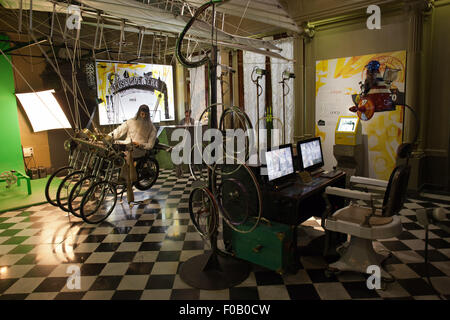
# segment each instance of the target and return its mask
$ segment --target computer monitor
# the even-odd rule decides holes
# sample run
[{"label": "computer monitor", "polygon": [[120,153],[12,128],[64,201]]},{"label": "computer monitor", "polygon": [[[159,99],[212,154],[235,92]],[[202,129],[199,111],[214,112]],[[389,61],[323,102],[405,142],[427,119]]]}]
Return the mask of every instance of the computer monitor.
[{"label": "computer monitor", "polygon": [[295,173],[294,172],[292,147],[291,143],[286,145],[282,145],[278,147],[269,149],[265,154],[266,158],[268,178],[268,181],[274,181],[290,175]]},{"label": "computer monitor", "polygon": [[299,162],[299,171],[313,171],[318,169],[324,166],[323,156],[320,137],[316,137],[297,142],[297,151]]},{"label": "computer monitor", "polygon": [[341,132],[355,132],[357,128],[358,120],[358,118],[356,117],[340,117],[339,120],[336,131]]}]

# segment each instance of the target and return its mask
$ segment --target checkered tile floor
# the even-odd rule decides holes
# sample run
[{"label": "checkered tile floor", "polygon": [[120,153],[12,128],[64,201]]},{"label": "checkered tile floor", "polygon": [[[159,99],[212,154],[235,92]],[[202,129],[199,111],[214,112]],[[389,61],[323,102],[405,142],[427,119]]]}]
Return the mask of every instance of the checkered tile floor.
[{"label": "checkered tile floor", "polygon": [[[179,275],[180,265],[189,258],[200,254],[209,249],[195,230],[189,218],[188,207],[188,197],[193,180],[186,173],[183,179],[177,179],[173,171],[163,171],[154,187],[148,192],[135,192],[136,200],[151,199],[150,205],[137,205],[130,209],[125,202],[117,205],[114,214],[100,225],[88,225],[73,216],[69,217],[59,209],[47,204],[0,214],[0,299],[131,299],[168,300],[172,299],[209,300],[219,299],[223,300],[258,299],[262,300],[333,299],[438,299],[437,295],[428,284],[425,277],[424,255],[425,233],[422,227],[416,223],[415,209],[435,206],[450,207],[449,202],[430,202],[409,199],[401,213],[404,231],[399,237],[375,243],[376,248],[389,250],[394,254],[387,262],[386,268],[397,279],[384,290],[369,290],[366,286],[365,276],[354,273],[343,273],[328,278],[323,274],[328,262],[323,258],[317,244],[324,233],[319,220],[312,218],[298,227],[298,238],[301,255],[300,261],[301,267],[297,274],[281,275],[254,265],[250,276],[242,283],[230,289],[216,291],[200,290],[190,287],[182,281]],[[431,225],[429,236],[429,273],[434,286],[448,299],[450,295],[450,253],[449,234]],[[81,271],[80,288],[69,289],[67,283],[71,265],[79,266]]]}]

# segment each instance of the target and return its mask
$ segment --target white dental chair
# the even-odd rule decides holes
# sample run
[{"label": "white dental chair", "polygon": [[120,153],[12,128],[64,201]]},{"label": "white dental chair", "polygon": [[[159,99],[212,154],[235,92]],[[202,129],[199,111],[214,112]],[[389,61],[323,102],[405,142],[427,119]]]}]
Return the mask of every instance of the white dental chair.
[{"label": "white dental chair", "polygon": [[[393,277],[381,267],[384,260],[389,257],[376,252],[373,247],[372,240],[386,239],[398,236],[402,231],[401,220],[397,213],[402,209],[406,195],[410,171],[410,165],[403,164],[396,167],[391,174],[389,181],[385,181],[360,177],[351,177],[350,183],[354,184],[386,188],[382,208],[375,207],[374,200],[380,197],[379,193],[368,192],[332,187],[327,187],[324,195],[326,199],[330,196],[344,197],[351,200],[349,205],[334,212],[329,212],[322,221],[322,225],[326,230],[343,233],[350,235],[350,240],[345,243],[337,250],[341,258],[328,266],[327,274],[343,271],[352,271],[364,273],[369,273],[367,267],[371,265],[379,266],[383,280],[392,281]],[[364,200],[369,206],[356,204],[356,200]]]}]

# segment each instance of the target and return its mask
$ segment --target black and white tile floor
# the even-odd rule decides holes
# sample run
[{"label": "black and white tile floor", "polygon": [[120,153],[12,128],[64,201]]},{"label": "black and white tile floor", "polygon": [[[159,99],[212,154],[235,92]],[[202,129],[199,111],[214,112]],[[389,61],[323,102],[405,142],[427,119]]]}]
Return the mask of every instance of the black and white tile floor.
[{"label": "black and white tile floor", "polygon": [[[387,269],[397,279],[384,290],[369,290],[366,285],[366,277],[355,273],[342,273],[327,279],[324,274],[327,263],[314,243],[324,234],[319,220],[312,218],[299,226],[298,233],[301,256],[301,267],[297,274],[281,275],[254,265],[250,276],[242,283],[230,289],[215,291],[201,290],[190,287],[182,281],[179,275],[180,266],[184,261],[209,249],[191,223],[188,211],[188,197],[193,180],[185,174],[184,179],[177,179],[172,171],[162,171],[157,183],[149,192],[135,192],[136,199],[152,199],[150,204],[136,206],[129,210],[125,202],[117,205],[114,214],[100,225],[89,225],[74,217],[69,217],[58,208],[46,204],[0,214],[0,299],[78,299],[217,300],[230,300],[253,299],[259,300],[338,299],[439,299],[426,280],[424,260],[425,230],[416,223],[415,209],[435,206],[450,207],[450,202],[437,200],[429,201],[409,199],[401,213],[404,231],[399,237],[375,243],[376,248],[390,250],[393,254],[387,262]],[[450,235],[437,227],[430,225],[429,240],[429,273],[434,286],[447,300],[450,296]],[[69,289],[67,285],[71,265],[79,266],[81,271],[80,289]]]}]

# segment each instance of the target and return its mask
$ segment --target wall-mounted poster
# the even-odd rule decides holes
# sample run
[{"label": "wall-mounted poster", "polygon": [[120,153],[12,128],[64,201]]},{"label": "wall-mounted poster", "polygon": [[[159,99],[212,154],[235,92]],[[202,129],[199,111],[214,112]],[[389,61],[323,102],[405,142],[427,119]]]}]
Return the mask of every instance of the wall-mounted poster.
[{"label": "wall-mounted poster", "polygon": [[[361,93],[361,85],[365,83],[368,63],[372,61],[379,61],[379,74],[390,75],[392,70],[396,70],[396,76],[390,84],[390,91],[394,90],[403,96],[405,92],[405,86],[406,51],[393,52],[316,61],[316,110],[315,114],[316,124],[316,136],[321,136],[326,170],[330,170],[336,163],[333,153],[333,146],[335,142],[334,130],[339,116],[352,116],[356,113],[349,110],[355,103],[355,96]],[[376,111],[371,113],[369,117],[360,116],[361,120],[365,156],[364,171],[367,177],[387,180],[395,166],[396,156],[396,150],[402,139],[403,117],[403,106],[398,105],[394,108],[372,108]]]},{"label": "wall-mounted poster", "polygon": [[140,105],[144,104],[149,105],[152,121],[155,122],[175,120],[174,103],[173,74],[173,69],[171,65],[134,64],[127,64],[104,61],[96,61],[97,90],[98,98],[102,100],[99,106],[99,120],[101,125],[119,124],[135,116]]}]

